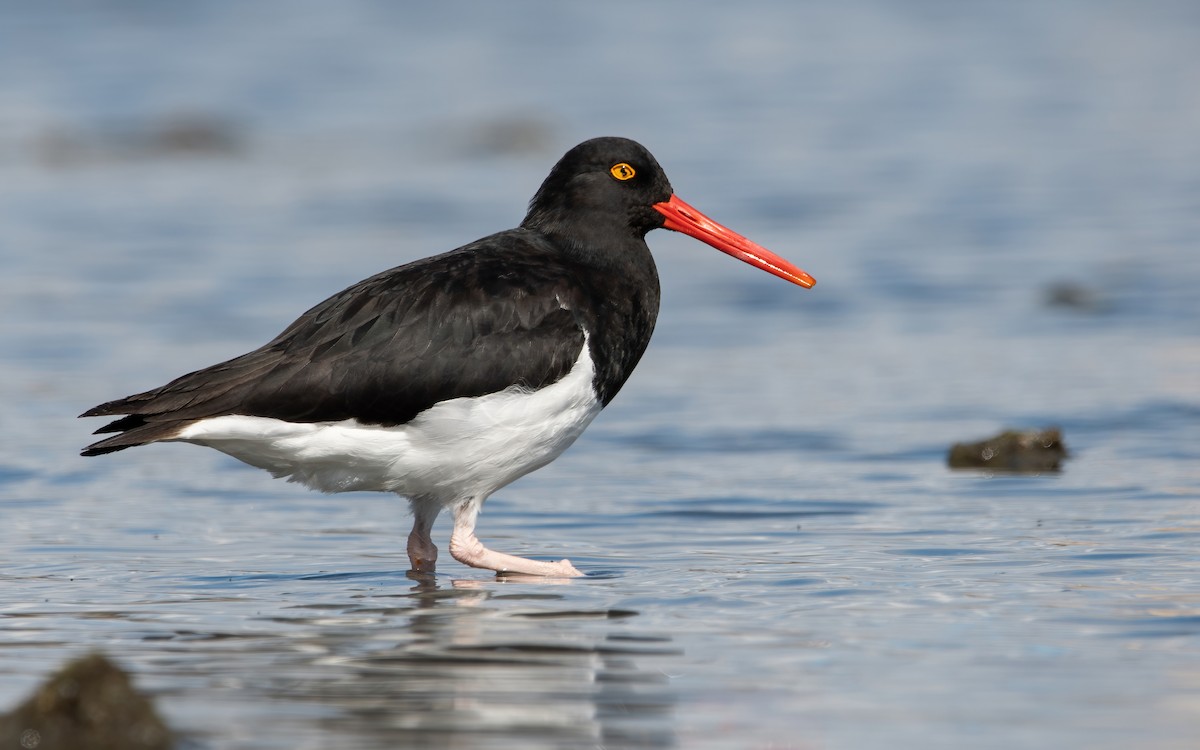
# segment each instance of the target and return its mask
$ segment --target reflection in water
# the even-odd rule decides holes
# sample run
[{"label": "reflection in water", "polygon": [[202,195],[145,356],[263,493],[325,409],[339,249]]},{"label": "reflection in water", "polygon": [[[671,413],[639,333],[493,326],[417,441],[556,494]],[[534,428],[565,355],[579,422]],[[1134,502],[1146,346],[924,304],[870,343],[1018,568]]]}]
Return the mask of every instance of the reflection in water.
[{"label": "reflection in water", "polygon": [[[273,698],[317,703],[338,713],[321,721],[323,729],[346,739],[381,746],[436,748],[471,747],[674,747],[674,698],[665,673],[644,665],[680,655],[663,637],[637,634],[627,624],[638,613],[626,610],[555,610],[563,598],[540,587],[509,594],[498,584],[463,581],[442,589],[432,576],[425,576],[405,595],[408,628],[387,632],[372,630],[374,643],[361,644],[363,632],[328,631],[328,655],[317,666],[335,666],[328,678],[273,685]],[[398,614],[397,610],[363,607],[343,615]]]}]

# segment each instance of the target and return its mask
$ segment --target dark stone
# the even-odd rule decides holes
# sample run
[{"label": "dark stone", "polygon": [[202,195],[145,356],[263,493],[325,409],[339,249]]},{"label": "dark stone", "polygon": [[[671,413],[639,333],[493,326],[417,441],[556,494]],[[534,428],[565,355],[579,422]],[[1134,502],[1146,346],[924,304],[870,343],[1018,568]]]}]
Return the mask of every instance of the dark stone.
[{"label": "dark stone", "polygon": [[1111,306],[1109,302],[1098,289],[1079,283],[1068,281],[1061,281],[1049,285],[1044,289],[1043,298],[1045,303],[1048,307],[1084,313],[1101,313],[1108,312]]},{"label": "dark stone", "polygon": [[948,457],[949,467],[957,469],[981,469],[1017,473],[1034,473],[1059,471],[1063,460],[1069,456],[1058,428],[1049,428],[1044,430],[1006,431],[992,438],[977,443],[956,443],[951,447]]},{"label": "dark stone", "polygon": [[30,750],[167,750],[174,744],[171,733],[148,699],[136,691],[126,673],[100,654],[92,654],[71,661],[53,675],[24,702],[10,713],[0,716],[0,748]]}]

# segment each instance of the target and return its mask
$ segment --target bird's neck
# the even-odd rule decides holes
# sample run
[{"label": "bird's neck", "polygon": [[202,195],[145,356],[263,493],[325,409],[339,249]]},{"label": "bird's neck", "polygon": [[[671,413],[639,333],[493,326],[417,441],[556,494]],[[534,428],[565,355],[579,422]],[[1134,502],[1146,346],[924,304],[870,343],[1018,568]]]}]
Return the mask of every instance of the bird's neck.
[{"label": "bird's neck", "polygon": [[644,234],[622,223],[601,220],[603,216],[589,217],[586,212],[576,212],[569,217],[559,217],[551,213],[530,213],[522,224],[522,228],[541,234],[573,261],[599,269],[656,275],[652,258],[644,239]]}]

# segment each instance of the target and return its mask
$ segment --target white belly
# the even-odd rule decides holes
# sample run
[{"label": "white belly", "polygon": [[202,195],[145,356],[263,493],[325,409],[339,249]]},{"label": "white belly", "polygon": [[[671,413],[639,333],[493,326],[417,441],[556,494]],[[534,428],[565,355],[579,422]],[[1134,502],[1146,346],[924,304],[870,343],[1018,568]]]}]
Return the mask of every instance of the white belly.
[{"label": "white belly", "polygon": [[460,398],[439,402],[404,425],[389,427],[365,425],[353,420],[319,423],[291,423],[271,418],[231,415],[202,420],[183,429],[175,439],[209,446],[274,474],[325,492],[361,490],[386,491],[448,503],[462,499],[483,497],[553,460],[575,441],[602,408],[592,388],[594,369],[586,344],[571,371],[556,383],[535,391],[515,387],[480,397]]}]

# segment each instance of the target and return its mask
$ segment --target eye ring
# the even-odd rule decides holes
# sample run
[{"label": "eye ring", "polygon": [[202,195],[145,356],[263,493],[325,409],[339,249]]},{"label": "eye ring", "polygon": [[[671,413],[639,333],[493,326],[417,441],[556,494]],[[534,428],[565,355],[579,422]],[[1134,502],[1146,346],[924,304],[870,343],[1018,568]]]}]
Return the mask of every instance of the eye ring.
[{"label": "eye ring", "polygon": [[615,179],[622,181],[626,181],[633,178],[636,174],[636,170],[632,166],[625,162],[621,162],[614,165],[610,168],[610,172]]}]

